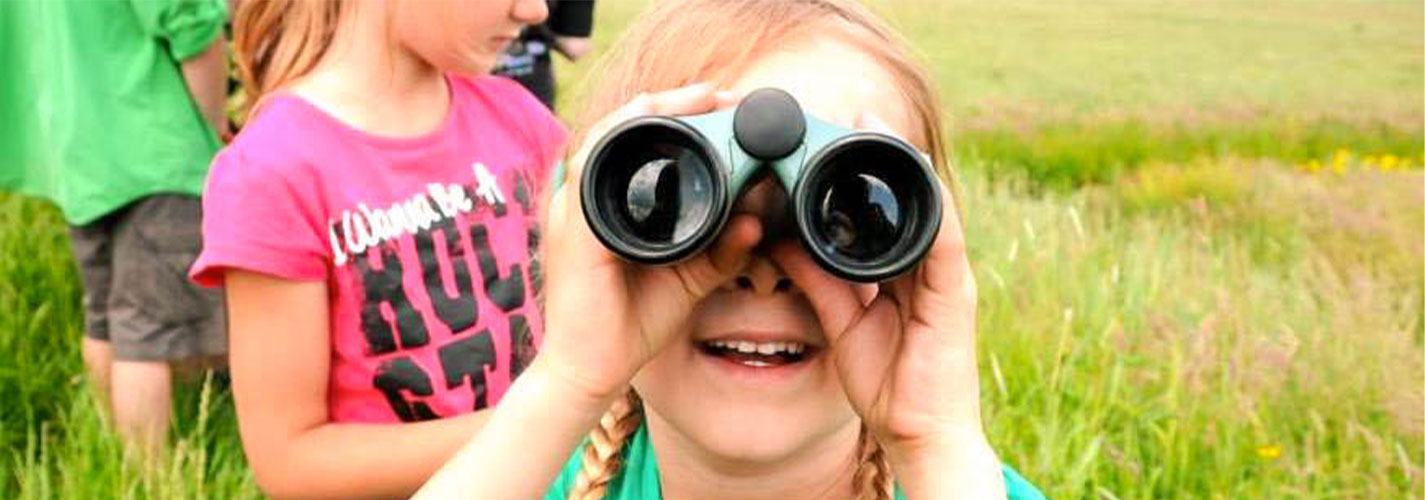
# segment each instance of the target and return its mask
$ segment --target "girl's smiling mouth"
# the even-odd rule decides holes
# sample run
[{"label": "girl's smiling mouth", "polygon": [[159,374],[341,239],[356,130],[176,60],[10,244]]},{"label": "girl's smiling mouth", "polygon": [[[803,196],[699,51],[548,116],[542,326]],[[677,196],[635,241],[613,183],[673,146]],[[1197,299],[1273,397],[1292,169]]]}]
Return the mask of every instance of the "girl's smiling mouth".
[{"label": "girl's smiling mouth", "polygon": [[723,370],[730,370],[735,373],[764,375],[783,374],[790,375],[809,365],[822,350],[822,346],[801,336],[784,332],[758,332],[742,331],[723,334],[708,338],[692,340],[699,357],[709,361]]},{"label": "girl's smiling mouth", "polygon": [[731,362],[754,368],[763,368],[781,366],[800,362],[811,356],[811,349],[804,343],[793,341],[767,341],[761,342],[746,340],[713,340],[699,342],[699,347],[704,354],[725,359]]}]

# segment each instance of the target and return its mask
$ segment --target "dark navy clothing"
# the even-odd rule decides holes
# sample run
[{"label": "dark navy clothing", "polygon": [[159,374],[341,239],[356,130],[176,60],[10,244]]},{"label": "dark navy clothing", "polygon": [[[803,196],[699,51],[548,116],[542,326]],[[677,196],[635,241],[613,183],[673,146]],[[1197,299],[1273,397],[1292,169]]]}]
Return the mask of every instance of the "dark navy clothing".
[{"label": "dark navy clothing", "polygon": [[494,72],[499,75],[515,79],[538,97],[548,107],[553,108],[556,94],[551,52],[557,51],[556,37],[588,37],[592,29],[594,0],[549,0],[549,17],[543,24],[526,27],[522,32],[520,38],[514,42],[501,57]]}]

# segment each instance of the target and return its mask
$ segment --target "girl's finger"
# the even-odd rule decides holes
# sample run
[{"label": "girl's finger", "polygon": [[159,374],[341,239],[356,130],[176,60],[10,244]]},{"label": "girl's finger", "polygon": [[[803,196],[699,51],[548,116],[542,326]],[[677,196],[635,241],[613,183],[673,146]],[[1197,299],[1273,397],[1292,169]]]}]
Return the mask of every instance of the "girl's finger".
[{"label": "girl's finger", "polygon": [[715,92],[716,108],[721,109],[735,105],[741,100],[742,96],[735,92],[727,90]]},{"label": "girl's finger", "polygon": [[799,242],[784,241],[772,246],[771,253],[773,260],[800,289],[806,292],[805,296],[819,319],[829,340],[835,342],[837,336],[848,329],[861,315],[867,302],[863,302],[863,290],[828,274],[799,247]]},{"label": "girl's finger", "polygon": [[541,250],[544,254],[542,259],[552,275],[557,275],[565,269],[586,269],[601,265],[606,265],[619,261],[618,257],[604,247],[597,239],[583,218],[582,211],[579,206],[579,190],[566,186],[554,194],[549,207],[547,236]]},{"label": "girl's finger", "polygon": [[[965,242],[953,201],[948,194],[942,199],[944,213],[940,229],[925,259],[916,271],[891,283],[891,290],[906,307],[904,315],[912,323],[936,326],[932,330],[949,334],[942,338],[961,353],[973,353],[975,338],[975,309],[977,305],[977,290],[965,249]],[[942,183],[942,192],[946,191]]]},{"label": "girl's finger", "polygon": [[868,305],[879,295],[881,288],[880,284],[872,283],[866,283],[864,284],[853,285],[854,288],[863,305]]},{"label": "girl's finger", "polygon": [[708,250],[676,268],[685,288],[694,299],[700,299],[719,286],[731,279],[745,268],[753,249],[761,238],[762,232],[760,223],[756,217],[744,214],[733,217],[727,224],[722,233]]},{"label": "girl's finger", "polygon": [[921,265],[923,269],[911,275],[919,275],[923,281],[922,285],[929,293],[958,298],[964,291],[965,281],[971,278],[963,231],[951,192],[941,181],[938,186],[942,195],[942,214],[940,228],[932,245]]},{"label": "girl's finger", "polygon": [[901,136],[890,125],[878,116],[870,112],[863,112],[858,117],[856,123],[856,128],[862,130],[877,132],[897,137]]},{"label": "girl's finger", "polygon": [[705,82],[676,89],[650,94],[650,113],[657,115],[685,115],[705,113],[716,109],[718,102],[714,84]]},{"label": "girl's finger", "polygon": [[739,214],[732,217],[725,226],[722,234],[711,248],[706,253],[709,262],[719,275],[726,276],[731,276],[743,270],[750,256],[750,250],[760,242],[762,235],[762,228],[760,220],[755,216],[747,214]]}]

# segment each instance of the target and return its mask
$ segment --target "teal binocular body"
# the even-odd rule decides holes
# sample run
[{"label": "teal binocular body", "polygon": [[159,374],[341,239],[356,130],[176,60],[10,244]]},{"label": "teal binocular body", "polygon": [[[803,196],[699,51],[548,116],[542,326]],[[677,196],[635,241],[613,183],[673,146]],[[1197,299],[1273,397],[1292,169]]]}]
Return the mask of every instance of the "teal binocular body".
[{"label": "teal binocular body", "polygon": [[652,265],[677,263],[705,249],[721,232],[739,195],[763,175],[773,175],[788,195],[791,219],[804,246],[823,268],[844,279],[861,282],[883,281],[904,273],[919,263],[933,242],[943,214],[939,184],[928,158],[905,141],[887,134],[844,129],[803,112],[791,94],[773,88],[752,92],[734,109],[687,117],[639,116],[615,126],[592,149],[581,181],[582,209],[593,232],[606,247],[627,260]]}]

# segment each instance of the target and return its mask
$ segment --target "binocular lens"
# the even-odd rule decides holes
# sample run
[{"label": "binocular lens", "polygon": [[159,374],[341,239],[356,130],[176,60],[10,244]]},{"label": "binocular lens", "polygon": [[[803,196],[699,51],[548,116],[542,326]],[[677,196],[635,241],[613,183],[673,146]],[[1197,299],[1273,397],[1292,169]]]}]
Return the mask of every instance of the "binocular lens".
[{"label": "binocular lens", "polygon": [[691,151],[666,144],[653,147],[656,149],[665,149],[664,153],[636,168],[628,182],[624,218],[637,235],[651,243],[666,245],[689,238],[697,228],[698,222],[707,217],[710,210],[707,193],[710,189],[711,180],[701,162]]},{"label": "binocular lens", "polygon": [[804,239],[813,255],[825,268],[846,279],[864,282],[880,281],[899,275],[914,266],[928,249],[939,226],[939,196],[933,171],[908,145],[881,135],[863,133],[845,137],[830,145],[810,161],[809,170],[798,189],[796,204]]},{"label": "binocular lens", "polygon": [[826,189],[813,221],[815,228],[824,235],[829,245],[837,252],[853,259],[867,259],[886,253],[899,238],[902,226],[900,203],[894,190],[882,179],[871,173],[859,173],[832,180]]},{"label": "binocular lens", "polygon": [[697,251],[709,235],[709,226],[714,223],[721,203],[709,146],[702,145],[694,132],[649,116],[647,121],[637,123],[612,137],[611,141],[598,149],[597,158],[590,163],[593,182],[586,186],[585,197],[586,213],[604,214],[589,221],[596,226],[596,234],[609,246],[630,259],[652,263],[671,262]]}]

